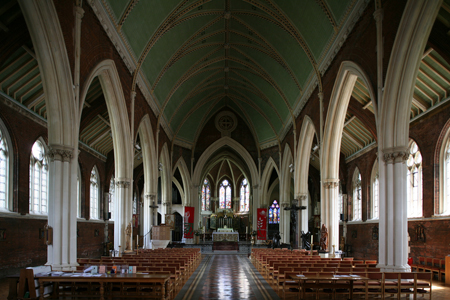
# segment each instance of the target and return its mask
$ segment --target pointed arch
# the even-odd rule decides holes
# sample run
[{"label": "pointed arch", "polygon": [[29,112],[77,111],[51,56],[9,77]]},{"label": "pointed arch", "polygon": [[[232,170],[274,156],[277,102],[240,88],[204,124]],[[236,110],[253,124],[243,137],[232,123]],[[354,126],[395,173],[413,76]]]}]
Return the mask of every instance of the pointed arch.
[{"label": "pointed arch", "polygon": [[[129,125],[128,112],[120,78],[114,60],[108,59],[97,64],[90,73],[83,85],[80,95],[80,111],[83,106],[89,87],[96,76],[98,76],[102,88],[110,119],[113,138],[116,180],[125,180],[129,181],[132,177],[132,164],[127,163],[133,160],[133,149],[130,126]],[[81,120],[81,113],[78,120],[78,125]]]},{"label": "pointed arch", "polygon": [[[371,83],[367,75],[360,66],[353,62],[349,61],[345,61],[341,64],[332,92],[330,102],[327,113],[323,137],[323,143],[320,156],[322,169],[321,172],[322,181],[327,180],[339,180],[339,161],[341,144],[341,140],[345,119],[347,109],[356,80],[358,76],[368,89],[370,98],[375,99],[375,94]],[[377,121],[376,113],[375,117]]]},{"label": "pointed arch", "polygon": [[46,102],[49,146],[56,145],[63,145],[75,149],[78,144],[78,131],[75,126],[77,118],[79,112],[76,106],[71,69],[64,39],[57,13],[52,1],[34,1],[20,0],[19,3],[26,21],[36,55],[42,80],[42,84]]},{"label": "pointed arch", "polygon": [[294,178],[294,188],[295,198],[299,200],[301,196],[308,196],[308,178],[310,161],[312,145],[314,138],[317,133],[313,122],[311,118],[307,115],[303,118],[303,122],[300,134],[297,150],[297,159],[295,163]]},{"label": "pointed arch", "polygon": [[151,124],[149,115],[147,113],[141,120],[137,131],[140,137],[143,161],[144,177],[144,195],[156,195],[157,191],[158,167],[158,161],[156,152],[155,141]]},{"label": "pointed arch", "polygon": [[183,157],[180,157],[174,166],[172,174],[176,171],[177,167],[180,172],[183,183],[184,191],[184,195],[182,195],[182,204],[183,206],[187,206],[191,205],[190,193],[191,181],[189,171],[185,161]]},{"label": "pointed arch", "polygon": [[161,193],[162,193],[161,197],[163,206],[166,210],[162,213],[162,222],[165,223],[165,218],[164,213],[170,213],[171,201],[171,186],[172,180],[171,163],[167,143],[165,143],[162,148],[159,161],[160,162],[161,182]]},{"label": "pointed arch", "polygon": [[260,205],[266,206],[266,208],[269,204],[269,196],[270,198],[269,190],[270,186],[269,186],[271,174],[274,169],[277,173],[279,177],[280,175],[280,171],[272,157],[270,157],[267,162],[264,170],[261,177],[261,190]]},{"label": "pointed arch", "polygon": [[286,144],[284,149],[282,163],[280,172],[281,172],[280,176],[281,180],[280,193],[280,197],[281,197],[280,201],[284,203],[289,202],[290,202],[290,193],[291,189],[290,188],[292,175],[291,172],[291,164],[293,168],[293,164],[294,162],[293,160],[293,156],[290,148],[288,144]]},{"label": "pointed arch", "polygon": [[234,150],[240,155],[247,165],[250,171],[252,186],[258,185],[259,181],[258,171],[253,159],[246,149],[241,144],[229,137],[223,137],[212,144],[206,149],[200,157],[197,164],[195,168],[194,174],[192,178],[192,182],[194,186],[198,186],[201,181],[202,172],[208,160],[216,151],[222,147],[227,146],[231,147]]}]

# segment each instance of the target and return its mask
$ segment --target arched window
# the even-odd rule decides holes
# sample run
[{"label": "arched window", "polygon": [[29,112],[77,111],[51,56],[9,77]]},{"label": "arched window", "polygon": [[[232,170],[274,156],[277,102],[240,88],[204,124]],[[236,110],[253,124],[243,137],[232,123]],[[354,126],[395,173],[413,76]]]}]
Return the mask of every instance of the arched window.
[{"label": "arched window", "polygon": [[90,219],[99,219],[99,181],[98,172],[96,167],[94,166],[91,172],[90,181]]},{"label": "arched window", "polygon": [[441,148],[440,161],[440,183],[441,181],[440,188],[440,197],[439,214],[444,215],[450,215],[450,128],[447,132],[442,144],[444,146]]},{"label": "arched window", "polygon": [[11,142],[6,130],[6,129],[1,120],[0,121],[0,210],[10,210],[12,209],[10,192],[11,188],[12,169],[12,165],[11,165],[13,161],[11,155],[12,155],[11,146]]},{"label": "arched window", "polygon": [[32,151],[30,159],[30,182],[29,189],[30,191],[29,206],[30,213],[37,214],[47,214],[48,210],[48,164],[45,150],[43,142],[39,140],[37,140],[32,147]]},{"label": "arched window", "polygon": [[211,191],[209,181],[206,179],[205,179],[202,186],[202,211],[210,211],[210,197]]},{"label": "arched window", "polygon": [[81,172],[79,164],[77,164],[78,168],[77,169],[77,206],[77,217],[80,218],[81,218]]},{"label": "arched window", "polygon": [[358,168],[356,168],[353,177],[353,221],[361,220],[362,218],[362,209],[361,211],[362,203],[362,193],[361,180],[361,176],[360,172]]},{"label": "arched window", "polygon": [[220,183],[219,196],[219,204],[221,209],[230,208],[231,210],[231,187],[229,182],[227,181],[229,180],[223,180],[221,184]]},{"label": "arched window", "polygon": [[378,159],[376,159],[372,169],[371,180],[371,184],[372,188],[371,193],[371,219],[378,219],[379,217],[379,186],[378,165]]},{"label": "arched window", "polygon": [[114,220],[114,213],[115,195],[115,181],[114,176],[112,176],[110,182],[109,196],[108,207],[109,212],[111,215],[110,220]]},{"label": "arched window", "polygon": [[242,181],[241,185],[240,194],[240,211],[245,212],[245,211],[249,211],[249,198],[250,188],[249,186],[246,178],[245,177]]},{"label": "arched window", "polygon": [[269,224],[279,224],[280,220],[280,208],[278,203],[275,199],[269,209]]},{"label": "arched window", "polygon": [[409,156],[407,162],[407,196],[408,202],[407,213],[408,217],[422,217],[422,157],[418,146],[415,142],[411,140],[409,148]]},{"label": "arched window", "polygon": [[137,213],[137,194],[135,191],[134,194],[132,206],[132,211],[135,216]]}]

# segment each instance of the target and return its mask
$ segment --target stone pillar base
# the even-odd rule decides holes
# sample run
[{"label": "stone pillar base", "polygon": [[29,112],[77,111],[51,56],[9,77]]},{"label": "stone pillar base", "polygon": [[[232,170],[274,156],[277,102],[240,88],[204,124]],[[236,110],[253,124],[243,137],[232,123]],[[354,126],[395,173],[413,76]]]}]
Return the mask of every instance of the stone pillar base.
[{"label": "stone pillar base", "polygon": [[408,264],[400,266],[383,265],[379,264],[378,263],[377,268],[380,268],[380,272],[411,272],[411,268]]}]

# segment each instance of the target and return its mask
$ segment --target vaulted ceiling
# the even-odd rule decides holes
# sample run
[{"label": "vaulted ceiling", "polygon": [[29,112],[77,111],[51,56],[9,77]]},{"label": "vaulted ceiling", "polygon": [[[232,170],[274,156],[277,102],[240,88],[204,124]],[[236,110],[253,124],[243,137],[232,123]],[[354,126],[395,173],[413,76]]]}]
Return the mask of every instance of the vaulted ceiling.
[{"label": "vaulted ceiling", "polygon": [[307,87],[314,80],[319,68],[331,50],[334,42],[348,20],[363,1],[348,0],[334,1],[317,1],[215,0],[185,1],[176,0],[154,1],[105,0],[101,3],[114,23],[136,64],[145,77],[147,86],[156,102],[167,126],[176,140],[192,145],[207,120],[225,105],[242,117],[254,133],[260,145],[277,142],[282,138]]}]

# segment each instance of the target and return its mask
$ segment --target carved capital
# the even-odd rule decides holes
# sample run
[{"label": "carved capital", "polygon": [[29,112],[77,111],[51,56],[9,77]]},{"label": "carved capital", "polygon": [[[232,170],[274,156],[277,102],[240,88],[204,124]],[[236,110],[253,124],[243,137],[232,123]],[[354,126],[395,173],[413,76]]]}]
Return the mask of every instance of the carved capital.
[{"label": "carved capital", "polygon": [[130,180],[120,179],[122,180],[116,180],[116,186],[118,187],[125,188],[129,188],[131,184]]},{"label": "carved capital", "polygon": [[326,189],[336,188],[339,187],[339,181],[337,180],[327,180],[323,182],[323,187]]},{"label": "carved capital", "polygon": [[303,201],[307,200],[307,195],[299,195],[298,199],[299,201]]},{"label": "carved capital", "polygon": [[409,152],[406,148],[402,147],[399,147],[397,148],[391,148],[383,150],[383,159],[386,164],[405,163],[409,156]]},{"label": "carved capital", "polygon": [[62,162],[66,161],[70,161],[73,157],[73,148],[61,145],[52,145],[48,148],[50,148],[48,152],[48,156],[51,161],[62,161]]},{"label": "carved capital", "polygon": [[147,194],[146,193],[145,198],[151,201],[156,199],[156,195],[154,194]]},{"label": "carved capital", "polygon": [[290,204],[288,202],[284,202],[280,204],[281,206],[281,207],[285,208],[290,207]]}]

